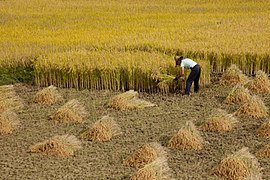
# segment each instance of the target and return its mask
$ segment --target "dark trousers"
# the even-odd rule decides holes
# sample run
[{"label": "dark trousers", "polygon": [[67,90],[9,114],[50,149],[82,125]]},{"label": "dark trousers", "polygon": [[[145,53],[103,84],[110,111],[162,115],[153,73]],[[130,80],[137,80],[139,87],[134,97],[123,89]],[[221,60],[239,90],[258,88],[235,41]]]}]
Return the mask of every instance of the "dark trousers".
[{"label": "dark trousers", "polygon": [[190,89],[192,85],[192,84],[194,80],[194,91],[196,94],[199,90],[199,82],[201,71],[200,65],[196,64],[198,65],[196,65],[191,69],[191,73],[190,73],[186,82],[186,85],[185,94],[188,95],[190,94]]}]

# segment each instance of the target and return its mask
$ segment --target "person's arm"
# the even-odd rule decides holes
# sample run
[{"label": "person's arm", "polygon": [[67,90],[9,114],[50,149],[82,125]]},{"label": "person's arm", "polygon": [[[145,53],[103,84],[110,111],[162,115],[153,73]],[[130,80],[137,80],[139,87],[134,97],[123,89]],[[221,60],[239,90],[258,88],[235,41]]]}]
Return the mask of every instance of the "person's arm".
[{"label": "person's arm", "polygon": [[184,67],[182,67],[181,70],[181,76],[184,77]]}]

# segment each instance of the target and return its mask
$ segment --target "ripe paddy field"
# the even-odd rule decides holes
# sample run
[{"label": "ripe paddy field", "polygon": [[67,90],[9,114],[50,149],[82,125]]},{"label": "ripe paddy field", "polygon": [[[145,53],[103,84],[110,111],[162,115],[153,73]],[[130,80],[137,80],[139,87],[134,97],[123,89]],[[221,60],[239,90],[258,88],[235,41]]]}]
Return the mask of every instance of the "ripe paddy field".
[{"label": "ripe paddy field", "polygon": [[[173,136],[186,121],[192,121],[196,126],[200,126],[210,114],[218,108],[225,110],[229,113],[235,112],[238,107],[237,105],[228,105],[223,102],[232,88],[228,86],[224,87],[213,81],[209,86],[202,88],[200,94],[194,94],[190,97],[184,98],[177,94],[170,94],[166,95],[142,93],[139,94],[140,98],[151,102],[157,105],[156,107],[125,111],[115,110],[107,107],[106,105],[111,97],[120,93],[116,91],[110,91],[104,90],[100,91],[92,90],[58,89],[63,98],[59,103],[50,106],[33,104],[32,97],[38,92],[39,88],[33,86],[22,84],[15,85],[15,90],[18,95],[24,102],[24,108],[17,112],[21,122],[20,128],[8,135],[0,135],[0,179],[128,179],[137,169],[123,165],[123,160],[144,144],[152,142],[159,142],[162,146],[167,147],[169,139]],[[248,147],[250,152],[254,154],[258,149],[267,144],[268,140],[257,136],[256,131],[262,123],[269,119],[269,115],[265,118],[260,118],[256,120],[252,118],[238,118],[238,124],[232,131],[224,133],[201,132],[204,142],[202,150],[189,150],[181,151],[168,148],[168,164],[174,175],[175,179],[219,179],[211,174],[212,168],[228,155],[244,147]],[[112,116],[121,128],[123,133],[106,142],[93,142],[82,140],[82,149],[75,152],[74,156],[66,158],[29,153],[30,146],[56,135],[72,134],[79,138],[79,135],[90,125],[105,115]],[[87,115],[84,119],[84,123],[57,123],[49,118],[51,114],[66,102],[75,98],[86,108]],[[262,168],[263,179],[270,179],[270,166],[269,159],[257,158]],[[270,96],[260,96],[269,110],[270,107]]]}]

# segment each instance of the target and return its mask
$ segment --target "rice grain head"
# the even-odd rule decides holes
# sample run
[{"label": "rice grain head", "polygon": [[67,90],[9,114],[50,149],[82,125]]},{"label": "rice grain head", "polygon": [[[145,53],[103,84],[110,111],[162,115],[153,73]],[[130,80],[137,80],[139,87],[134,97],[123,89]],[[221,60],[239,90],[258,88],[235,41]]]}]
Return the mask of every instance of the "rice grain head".
[{"label": "rice grain head", "polygon": [[270,158],[270,144],[268,144],[266,145],[257,151],[256,154],[257,157],[268,158]]},{"label": "rice grain head", "polygon": [[259,163],[255,156],[250,153],[249,154],[248,148],[245,147],[240,150],[222,160],[221,163],[212,169],[212,174],[217,176],[221,178],[224,178],[230,180],[238,180],[251,179],[255,177],[258,178],[255,180],[259,180],[262,179],[261,168]]},{"label": "rice grain head", "polygon": [[59,136],[55,136],[43,142],[35,144],[36,145],[31,146],[29,152],[32,153],[42,153],[47,155],[51,155],[63,157],[73,156],[75,151],[76,151],[82,148],[81,143],[74,135],[70,135],[66,134],[66,135]]},{"label": "rice grain head", "polygon": [[36,94],[33,98],[33,102],[40,104],[52,105],[53,104],[57,102],[61,97],[61,96],[58,92],[55,86],[51,85],[52,86],[47,87],[36,93]]},{"label": "rice grain head", "polygon": [[257,135],[261,137],[268,138],[270,138],[270,120],[267,121],[260,126],[257,130]]},{"label": "rice grain head", "polygon": [[235,116],[240,117],[246,117],[258,119],[258,118],[262,118],[266,116],[267,116],[268,109],[267,108],[264,103],[258,96],[255,95],[251,97],[250,101],[249,101],[241,106],[234,114]]},{"label": "rice grain head", "polygon": [[226,98],[225,101],[225,103],[232,104],[243,104],[247,102],[251,99],[251,96],[248,89],[245,88],[241,85],[236,85]]},{"label": "rice grain head", "polygon": [[267,74],[261,70],[260,70],[256,72],[256,77],[249,83],[248,84],[248,88],[253,92],[263,94],[270,94],[270,82]]},{"label": "rice grain head", "polygon": [[182,150],[198,150],[202,149],[203,145],[203,139],[200,134],[195,125],[191,121],[187,121],[185,125],[170,139],[168,143],[168,147],[175,149]]},{"label": "rice grain head", "polygon": [[96,122],[84,132],[81,134],[81,138],[87,140],[95,142],[98,141],[107,141],[111,140],[112,137],[122,134],[121,129],[117,123],[115,122],[113,117],[105,116],[104,115],[101,119]]},{"label": "rice grain head", "polygon": [[139,93],[133,90],[130,90],[126,92],[115,96],[110,99],[108,103],[108,107],[113,108],[119,110],[127,110],[139,108],[151,107],[156,106],[156,105],[144,100],[139,99],[138,94]]},{"label": "rice grain head", "polygon": [[81,123],[83,122],[83,118],[85,117],[87,113],[83,105],[81,105],[79,101],[75,99],[69,101],[57,110],[50,118],[58,122],[62,122],[66,123],[75,122]]},{"label": "rice grain head", "polygon": [[130,180],[174,180],[173,176],[174,176],[172,171],[169,167],[167,161],[168,160],[164,157],[159,157],[161,158],[158,158],[154,161],[146,165],[142,168],[140,169],[131,176]]},{"label": "rice grain head", "polygon": [[247,77],[248,76],[245,76],[239,68],[234,64],[232,64],[223,74],[220,80],[220,84],[223,85],[235,85],[239,84],[244,85],[249,81]]},{"label": "rice grain head", "polygon": [[200,130],[204,131],[217,132],[221,133],[222,132],[227,132],[232,130],[237,122],[236,118],[234,118],[232,114],[228,114],[225,110],[217,109],[216,109],[213,114],[209,117],[207,119],[200,127]]},{"label": "rice grain head", "polygon": [[20,121],[16,113],[15,113],[11,111],[4,111],[4,112],[0,114],[0,134],[2,135],[6,134],[10,134],[20,126]]},{"label": "rice grain head", "polygon": [[155,142],[151,143],[149,143],[144,145],[137,150],[130,156],[124,160],[123,164],[127,166],[139,168],[141,168],[157,159],[157,158],[162,157],[166,157],[167,153],[166,152],[166,148],[161,146],[159,143]]}]

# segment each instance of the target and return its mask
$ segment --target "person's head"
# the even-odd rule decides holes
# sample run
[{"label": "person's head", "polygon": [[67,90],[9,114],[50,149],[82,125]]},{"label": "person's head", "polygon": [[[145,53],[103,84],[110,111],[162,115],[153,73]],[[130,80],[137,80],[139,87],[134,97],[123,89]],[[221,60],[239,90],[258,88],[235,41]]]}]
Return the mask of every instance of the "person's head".
[{"label": "person's head", "polygon": [[182,59],[183,61],[183,56],[175,56],[174,60],[175,58],[175,66],[180,66],[181,64]]}]

